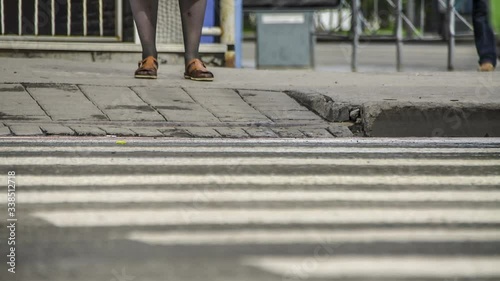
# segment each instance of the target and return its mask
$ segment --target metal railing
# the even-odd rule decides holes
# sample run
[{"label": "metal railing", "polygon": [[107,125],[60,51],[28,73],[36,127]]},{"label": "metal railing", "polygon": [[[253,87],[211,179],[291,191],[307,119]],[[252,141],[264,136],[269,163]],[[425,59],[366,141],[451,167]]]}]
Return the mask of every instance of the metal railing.
[{"label": "metal railing", "polygon": [[[129,44],[114,44],[124,41],[124,25],[125,27],[127,40],[133,42],[135,28],[131,21],[132,17],[131,10],[123,7],[124,0],[0,0],[0,48],[16,51],[20,50],[37,51],[75,51],[79,52],[83,50],[110,52],[137,51],[137,46]],[[241,0],[219,0],[218,5],[214,8],[219,25],[202,28],[202,35],[215,37],[215,42],[200,45],[200,51],[208,53],[224,53],[224,61],[227,67],[241,66],[241,49],[242,7]],[[159,46],[164,52],[183,53],[182,40],[165,42],[158,40]],[[181,33],[180,16],[178,9],[173,11],[170,5],[168,11],[159,11],[159,16],[171,20],[176,24],[175,32]],[[176,0],[165,0],[169,5]],[[40,42],[50,42],[50,44],[40,44]],[[159,32],[166,33],[160,27]],[[174,15],[179,18],[177,23]]]},{"label": "metal railing", "polygon": [[[33,8],[34,14],[30,15],[24,14],[24,9],[22,0],[18,0],[17,11],[6,11],[6,1],[15,2],[12,0],[0,0],[0,16],[1,20],[0,39],[9,40],[38,40],[42,41],[47,40],[70,41],[121,41],[123,37],[122,20],[123,22],[122,7],[122,0],[115,0],[113,22],[114,30],[113,34],[105,34],[104,26],[106,22],[104,16],[104,0],[98,0],[98,13],[91,18],[88,9],[88,0],[82,0],[82,8],[80,14],[74,14],[73,5],[73,0],[50,0],[50,7],[43,1],[36,0],[32,1],[34,6],[28,8]],[[6,12],[16,12],[18,25],[17,30],[17,34],[11,32],[7,35],[6,26]],[[82,20],[81,24],[82,34],[75,34],[73,27],[73,20],[76,16],[80,16]],[[98,22],[98,34],[89,34],[88,29],[90,19]],[[59,12],[65,8],[66,12],[66,23],[56,21]],[[40,34],[40,24],[51,24],[49,34]],[[66,34],[57,34],[56,30],[59,25],[65,25],[66,30]],[[29,18],[33,18],[32,22]]]},{"label": "metal railing", "polygon": [[[395,11],[395,15],[396,19],[395,30],[393,38],[396,44],[396,65],[397,71],[402,71],[403,57],[402,52],[404,39],[404,24],[409,27],[407,36],[412,35],[417,36],[412,40],[419,40],[423,41],[427,40],[423,33],[424,29],[425,15],[424,9],[421,7],[420,12],[421,30],[419,30],[411,20],[405,15],[404,10],[403,0],[396,0],[395,4],[392,0],[385,0]],[[464,23],[471,32],[473,29],[472,25],[455,9],[455,0],[439,0],[439,4],[446,6],[447,26],[448,59],[447,64],[450,71],[454,70],[455,45],[456,33],[456,18]],[[342,0],[342,7],[348,6],[351,10],[351,16],[352,24],[351,28],[352,38],[352,48],[351,71],[357,72],[359,42],[362,31],[361,29],[362,23],[366,26],[370,26],[361,11],[361,5],[360,0],[352,0],[351,6],[344,0]],[[426,3],[422,0],[421,5]]]}]

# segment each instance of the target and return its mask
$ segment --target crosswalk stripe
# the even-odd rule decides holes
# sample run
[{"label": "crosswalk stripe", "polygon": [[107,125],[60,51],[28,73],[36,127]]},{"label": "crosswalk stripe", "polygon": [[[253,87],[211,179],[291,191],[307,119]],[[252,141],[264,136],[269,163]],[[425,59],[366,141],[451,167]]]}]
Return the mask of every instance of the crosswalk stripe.
[{"label": "crosswalk stripe", "polygon": [[237,145],[241,144],[262,145],[274,144],[285,145],[319,144],[332,145],[340,144],[363,145],[396,145],[400,146],[407,145],[466,145],[470,144],[475,145],[489,145],[500,144],[500,138],[491,137],[487,138],[482,137],[478,138],[347,138],[315,139],[311,138],[305,139],[294,139],[290,138],[282,139],[223,139],[201,138],[182,139],[168,138],[159,139],[157,138],[113,138],[103,137],[79,138],[76,140],[72,137],[42,138],[20,137],[0,137],[0,143],[33,144],[37,145],[44,144],[60,145],[71,144],[91,144],[95,145],[104,144],[108,144],[115,145],[117,140],[125,140],[129,144],[168,145],[186,144],[197,145],[211,144],[224,145]]},{"label": "crosswalk stripe", "polygon": [[93,147],[88,146],[68,147],[47,147],[41,146],[17,147],[2,147],[0,149],[0,153],[46,152],[56,153],[57,152],[85,152],[89,153],[98,152],[104,153],[118,152],[122,153],[141,152],[186,153],[289,153],[328,153],[332,154],[345,153],[371,153],[386,154],[390,153],[425,154],[436,154],[440,153],[457,154],[500,153],[500,148],[462,148],[447,148],[425,147],[307,147],[303,146],[299,147],[232,147],[217,146],[197,147],[176,146],[156,147],[147,146],[143,147],[139,146]]},{"label": "crosswalk stripe", "polygon": [[[398,176],[392,175],[366,175],[362,176],[352,175],[237,175],[228,174],[218,175],[213,174],[201,175],[184,175],[180,174],[164,175],[114,175],[72,176],[45,176],[25,175],[18,178],[18,184],[25,187],[34,186],[90,186],[147,185],[227,185],[231,184],[246,185],[288,185],[292,186],[303,185],[384,185],[388,186],[409,185],[434,185],[441,186],[446,185],[489,186],[500,186],[500,176],[492,175],[470,176],[455,176],[421,175]],[[6,176],[2,176],[0,179],[5,180]]]},{"label": "crosswalk stripe", "polygon": [[267,245],[274,244],[325,243],[323,244],[348,243],[372,243],[395,242],[491,242],[493,241],[500,242],[500,230],[441,229],[397,229],[393,230],[375,229],[367,229],[351,231],[343,231],[315,229],[303,230],[256,230],[248,229],[250,230],[194,231],[135,231],[128,234],[127,239],[154,245],[223,245],[246,244],[263,244]]},{"label": "crosswalk stripe", "polygon": [[[326,191],[310,190],[306,191],[298,190],[255,190],[251,189],[215,191],[205,190],[193,190],[189,191],[177,190],[166,191],[162,190],[148,191],[135,191],[115,189],[106,191],[102,190],[90,191],[85,190],[31,191],[23,191],[19,196],[19,201],[23,204],[81,203],[120,203],[177,202],[192,203],[225,202],[298,202],[313,201],[317,202],[332,201],[392,202],[454,202],[458,201],[475,202],[500,202],[500,191],[417,191],[377,191],[373,192],[363,191]],[[2,201],[6,200],[7,194],[0,194]]]},{"label": "crosswalk stripe", "polygon": [[342,158],[316,159],[308,158],[258,157],[221,157],[199,158],[181,157],[155,158],[151,157],[147,158],[121,158],[85,157],[46,157],[42,158],[34,157],[0,157],[0,165],[66,165],[70,166],[85,165],[113,166],[130,165],[159,166],[233,166],[256,165],[262,166],[277,165],[289,166],[300,165],[331,165],[354,166],[442,166],[467,167],[500,166],[500,160],[496,159],[472,160],[474,159],[382,159]]},{"label": "crosswalk stripe", "polygon": [[[284,280],[322,279],[327,280],[375,280],[500,279],[500,259],[495,248],[500,242],[500,173],[495,173],[500,164],[500,139],[451,140],[443,142],[436,139],[392,141],[386,139],[350,140],[242,140],[127,140],[127,145],[115,145],[116,139],[85,139],[79,144],[71,139],[24,140],[24,146],[0,137],[0,167],[16,169],[17,205],[26,208],[20,217],[36,235],[40,224],[45,231],[60,233],[64,243],[78,239],[91,249],[101,246],[89,241],[96,238],[117,240],[101,251],[115,251],[115,245],[130,246],[126,251],[145,247],[148,251],[138,251],[138,262],[145,255],[164,255],[164,250],[175,256],[181,251],[196,253],[201,247],[206,251],[203,257],[223,266]],[[231,265],[226,255],[223,261],[216,255],[231,250]],[[7,195],[0,192],[0,202],[7,202]],[[7,182],[6,173],[0,176],[0,182]],[[476,144],[488,144],[482,148]]]},{"label": "crosswalk stripe", "polygon": [[406,223],[410,224],[433,223],[486,223],[493,224],[500,223],[500,209],[476,209],[472,210],[459,208],[435,209],[358,209],[354,208],[340,209],[319,208],[295,209],[198,209],[192,208],[160,209],[149,210],[139,209],[116,209],[108,210],[48,211],[33,212],[33,216],[43,219],[59,227],[88,227],[150,225],[186,225],[197,224],[208,225],[257,224],[348,224],[354,223],[373,224],[393,224]]},{"label": "crosswalk stripe", "polygon": [[326,256],[322,253],[322,256],[286,257],[249,257],[244,260],[244,264],[252,266],[283,276],[285,280],[300,280],[310,278],[367,278],[371,280],[381,278],[416,278],[420,279],[431,278],[495,278],[500,278],[500,257],[476,256],[385,256],[380,255],[374,256]]}]

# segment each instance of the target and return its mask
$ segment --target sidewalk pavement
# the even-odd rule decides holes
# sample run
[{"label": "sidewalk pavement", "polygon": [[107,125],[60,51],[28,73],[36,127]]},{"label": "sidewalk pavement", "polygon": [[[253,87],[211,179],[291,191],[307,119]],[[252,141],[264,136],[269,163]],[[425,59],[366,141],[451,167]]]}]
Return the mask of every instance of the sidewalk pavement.
[{"label": "sidewalk pavement", "polygon": [[266,137],[322,138],[364,136],[424,136],[500,136],[500,73],[454,72],[426,73],[350,73],[318,72],[307,70],[263,70],[211,68],[217,79],[212,83],[187,81],[182,76],[183,70],[181,65],[160,65],[159,80],[139,80],[132,77],[135,65],[115,63],[87,63],[59,60],[0,58],[0,136],[63,135],[177,137],[224,137],[233,138]]}]

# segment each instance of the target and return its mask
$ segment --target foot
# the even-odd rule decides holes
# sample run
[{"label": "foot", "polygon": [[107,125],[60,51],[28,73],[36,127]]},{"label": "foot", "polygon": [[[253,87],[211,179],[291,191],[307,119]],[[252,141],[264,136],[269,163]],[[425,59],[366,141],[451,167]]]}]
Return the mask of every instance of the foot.
[{"label": "foot", "polygon": [[483,62],[485,63],[481,63],[481,65],[479,67],[479,71],[482,72],[491,72],[495,70],[495,69],[494,65],[490,62]]},{"label": "foot", "polygon": [[214,77],[213,73],[207,70],[205,64],[199,59],[194,59],[187,63],[186,69],[184,74],[184,78],[196,81],[213,81]]},{"label": "foot", "polygon": [[157,61],[153,56],[148,56],[148,57],[138,63],[138,68],[135,72],[135,78],[144,79],[157,79],[158,62]]}]

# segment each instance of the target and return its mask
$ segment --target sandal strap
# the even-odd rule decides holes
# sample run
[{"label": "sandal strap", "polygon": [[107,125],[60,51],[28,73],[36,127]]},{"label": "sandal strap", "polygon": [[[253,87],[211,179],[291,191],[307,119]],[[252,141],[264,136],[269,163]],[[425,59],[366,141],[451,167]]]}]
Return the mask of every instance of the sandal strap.
[{"label": "sandal strap", "polygon": [[[186,73],[189,73],[195,70],[198,70],[202,72],[208,72],[207,68],[206,70],[206,65],[200,59],[196,58],[188,62],[186,69]],[[202,70],[200,67],[200,66],[203,68]]]},{"label": "sandal strap", "polygon": [[145,65],[150,64],[150,60],[152,60],[153,64],[152,66],[154,69],[158,69],[158,63],[156,59],[152,56],[149,56],[143,60],[138,62],[138,66],[139,68],[143,68]]}]

